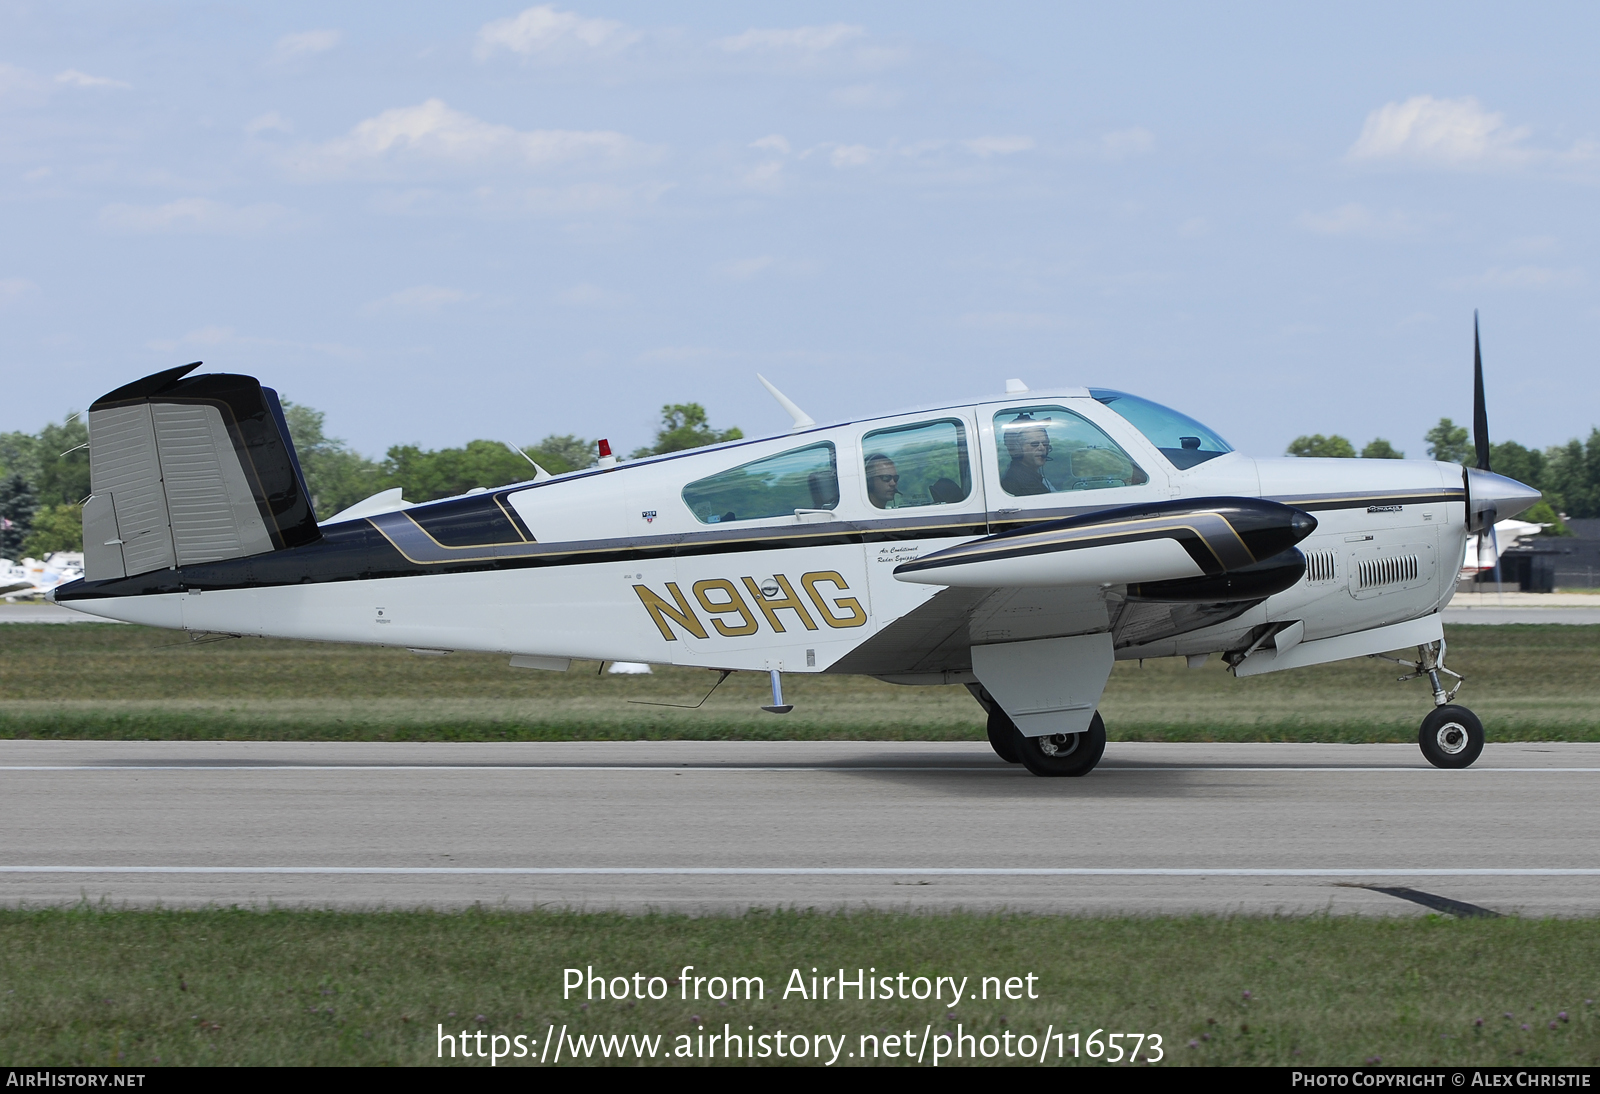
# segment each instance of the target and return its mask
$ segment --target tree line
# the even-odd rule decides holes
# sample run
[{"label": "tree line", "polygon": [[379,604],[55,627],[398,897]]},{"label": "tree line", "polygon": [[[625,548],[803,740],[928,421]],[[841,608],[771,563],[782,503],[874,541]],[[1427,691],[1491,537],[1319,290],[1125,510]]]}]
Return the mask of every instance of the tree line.
[{"label": "tree line", "polygon": [[[423,502],[527,480],[533,476],[532,460],[555,475],[592,466],[597,460],[596,442],[571,434],[551,435],[518,451],[502,441],[476,439],[456,448],[424,449],[416,444],[391,446],[382,460],[368,459],[325,431],[325,414],[306,405],[284,402],[286,419],[319,520],[376,493],[399,486],[406,501]],[[56,550],[81,550],[81,505],[90,492],[88,433],[83,415],[74,414],[35,433],[0,433],[0,558],[43,557]],[[1567,534],[1560,517],[1600,518],[1600,427],[1583,442],[1577,438],[1539,451],[1509,440],[1491,446],[1491,469],[1539,489],[1544,496],[1525,519],[1552,524],[1552,533]],[[688,449],[742,438],[739,428],[713,429],[702,404],[665,404],[653,443],[634,450],[630,459]],[[1287,455],[1309,457],[1402,459],[1405,455],[1384,438],[1375,438],[1359,450],[1341,434],[1299,436],[1288,446]],[[1443,417],[1425,436],[1429,458],[1476,467],[1469,429]]]},{"label": "tree line", "polygon": [[[1542,500],[1523,516],[1527,521],[1550,524],[1547,534],[1570,535],[1561,518],[1600,518],[1600,428],[1593,428],[1586,442],[1575,438],[1539,451],[1512,441],[1490,444],[1490,466],[1493,471],[1531,486],[1541,491]],[[1450,418],[1442,418],[1425,436],[1428,458],[1470,467],[1478,466],[1469,427],[1456,425]],[[1295,438],[1286,449],[1288,456],[1350,458],[1358,455],[1351,441],[1343,436],[1314,434]],[[1375,438],[1358,453],[1363,458],[1405,458],[1386,439]]]},{"label": "tree line", "polygon": [[[478,439],[454,448],[426,449],[414,444],[392,446],[380,461],[355,452],[344,440],[326,434],[324,413],[311,407],[284,401],[285,416],[317,517],[323,520],[372,495],[399,486],[406,501],[423,502],[461,494],[478,487],[493,488],[534,478],[533,462],[555,475],[592,466],[597,460],[597,442],[571,434],[553,435],[517,450],[502,441]],[[0,433],[0,558],[44,557],[55,550],[82,550],[81,504],[90,493],[88,433],[83,415],[74,414],[35,433]],[[653,443],[636,449],[630,458],[673,452],[742,438],[738,427],[719,430],[709,425],[707,412],[699,403],[666,404]]]}]

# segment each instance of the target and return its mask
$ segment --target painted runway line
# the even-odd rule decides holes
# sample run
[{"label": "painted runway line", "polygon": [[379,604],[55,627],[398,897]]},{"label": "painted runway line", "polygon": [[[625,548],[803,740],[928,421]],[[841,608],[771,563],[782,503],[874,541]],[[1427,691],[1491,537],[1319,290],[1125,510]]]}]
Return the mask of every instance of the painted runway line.
[{"label": "painted runway line", "polygon": [[[743,765],[732,764],[626,765],[587,765],[494,763],[476,764],[303,764],[276,761],[224,764],[200,761],[180,764],[111,763],[80,765],[0,765],[0,772],[90,772],[113,773],[136,771],[230,772],[307,772],[328,771],[377,773],[388,772],[519,771],[542,773],[566,772],[825,773],[880,772],[961,773],[1024,773],[1022,766],[996,763],[977,766],[957,766],[934,763],[923,765],[876,765],[842,764],[833,766]],[[1476,767],[1446,772],[1423,763],[1409,766],[1145,765],[1131,766],[1099,765],[1093,773],[1164,773],[1187,772],[1264,773],[1399,773],[1468,774],[1511,773],[1534,774],[1575,773],[1600,773],[1598,767]]]},{"label": "painted runway line", "polygon": [[0,865],[0,874],[119,874],[384,875],[669,876],[838,876],[1152,877],[1600,877],[1600,868],[1178,868],[1050,867],[1035,868],[925,867],[418,867],[266,866],[112,866]]}]

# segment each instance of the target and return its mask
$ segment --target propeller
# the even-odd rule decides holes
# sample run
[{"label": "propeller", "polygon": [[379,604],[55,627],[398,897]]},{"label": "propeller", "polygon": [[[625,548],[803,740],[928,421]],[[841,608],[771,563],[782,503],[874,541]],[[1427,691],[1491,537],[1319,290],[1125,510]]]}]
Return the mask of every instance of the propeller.
[{"label": "propeller", "polygon": [[[1474,408],[1473,429],[1476,465],[1462,467],[1463,486],[1465,490],[1467,532],[1476,536],[1480,568],[1499,567],[1499,554],[1494,525],[1499,520],[1514,517],[1538,501],[1541,493],[1533,487],[1490,472],[1490,446],[1477,311],[1474,315]],[[1485,547],[1493,554],[1491,559],[1483,559]]]},{"label": "propeller", "polygon": [[1478,312],[1474,310],[1474,391],[1473,434],[1477,467],[1485,472],[1490,471],[1490,447],[1480,339],[1479,335]]},{"label": "propeller", "polygon": [[[1478,312],[1474,310],[1474,400],[1472,433],[1478,470],[1490,472],[1491,452],[1488,428]],[[1493,567],[1495,583],[1500,583],[1500,555],[1492,513],[1478,537],[1478,564],[1481,569]],[[1488,567],[1483,558],[1485,545],[1489,548],[1490,557]]]}]

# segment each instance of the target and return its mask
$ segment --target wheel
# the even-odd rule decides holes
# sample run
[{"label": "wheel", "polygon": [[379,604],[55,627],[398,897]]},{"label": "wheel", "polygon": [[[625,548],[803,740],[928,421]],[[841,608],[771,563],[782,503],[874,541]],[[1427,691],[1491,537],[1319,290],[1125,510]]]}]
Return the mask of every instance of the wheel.
[{"label": "wheel", "polygon": [[987,722],[988,739],[995,754],[1005,762],[1014,764],[1023,762],[1016,742],[1020,735],[1014,724],[997,703],[992,705]]},{"label": "wheel", "polygon": [[1102,758],[1106,742],[1106,730],[1101,716],[1096,712],[1088,729],[1081,733],[1048,735],[1040,737],[1025,737],[1018,733],[1015,739],[1021,761],[1032,774],[1045,777],[1080,777],[1090,772]]},{"label": "wheel", "polygon": [[1486,739],[1480,720],[1467,708],[1454,705],[1445,705],[1434,709],[1422,720],[1418,740],[1422,753],[1431,764],[1439,768],[1460,769],[1468,767],[1479,757]]}]

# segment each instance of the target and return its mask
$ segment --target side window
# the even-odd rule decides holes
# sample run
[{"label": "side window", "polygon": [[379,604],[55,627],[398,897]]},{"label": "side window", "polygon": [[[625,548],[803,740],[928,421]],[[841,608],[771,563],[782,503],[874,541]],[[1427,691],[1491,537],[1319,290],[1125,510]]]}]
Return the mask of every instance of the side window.
[{"label": "side window", "polygon": [[971,480],[964,427],[958,419],[945,419],[867,433],[861,442],[868,500],[878,509],[895,509],[964,502],[971,494]]},{"label": "side window", "polygon": [[835,446],[825,442],[774,455],[692,482],[683,489],[682,498],[699,521],[710,524],[792,515],[797,509],[834,509],[840,497]]},{"label": "side window", "polygon": [[1059,405],[1008,409],[995,415],[994,422],[997,453],[1002,488],[1011,496],[1020,496],[1132,486],[1148,483],[1148,475],[1108,436],[1095,425]]}]

